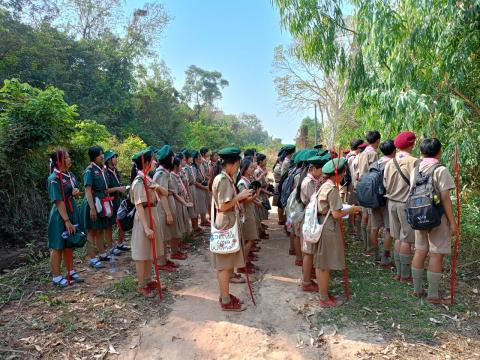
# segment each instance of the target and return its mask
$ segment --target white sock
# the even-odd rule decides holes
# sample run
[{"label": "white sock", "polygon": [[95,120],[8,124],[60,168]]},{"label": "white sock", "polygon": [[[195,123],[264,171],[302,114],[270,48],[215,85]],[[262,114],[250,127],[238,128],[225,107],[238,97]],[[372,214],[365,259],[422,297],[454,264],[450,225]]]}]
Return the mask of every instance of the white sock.
[{"label": "white sock", "polygon": [[75,272],[75,270],[70,270],[69,273],[71,275],[73,275]]}]

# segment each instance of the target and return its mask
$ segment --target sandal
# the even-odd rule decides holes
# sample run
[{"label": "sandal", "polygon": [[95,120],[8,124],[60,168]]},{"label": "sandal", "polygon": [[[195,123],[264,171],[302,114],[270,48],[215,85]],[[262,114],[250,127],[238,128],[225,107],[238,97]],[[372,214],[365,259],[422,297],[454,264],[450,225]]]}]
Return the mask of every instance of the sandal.
[{"label": "sandal", "polygon": [[246,310],[246,307],[241,304],[238,302],[236,302],[232,299],[228,304],[224,304],[220,302],[221,307],[222,311],[229,311],[240,312]]},{"label": "sandal", "polygon": [[178,252],[175,253],[170,256],[171,259],[180,260],[185,260],[187,259],[187,255],[178,251]]},{"label": "sandal", "polygon": [[[242,304],[244,304],[243,300],[242,300],[235,296],[231,294],[230,293],[230,298],[232,302]],[[221,304],[221,297],[219,297],[219,301]]]},{"label": "sandal", "polygon": [[63,277],[59,278],[61,279],[56,280],[52,279],[52,284],[55,286],[62,288],[64,288],[68,286],[68,280]]},{"label": "sandal", "polygon": [[302,284],[302,291],[307,292],[318,292],[319,288],[318,289],[318,284],[314,283],[316,282],[311,281],[310,283],[306,284]]},{"label": "sandal", "polygon": [[142,295],[148,298],[151,298],[155,296],[155,293],[150,289],[148,285],[147,286],[139,288],[138,287],[138,292]]},{"label": "sandal", "polygon": [[230,283],[235,284],[242,284],[246,282],[246,281],[240,274],[234,273],[233,277],[230,278]]},{"label": "sandal", "polygon": [[339,298],[333,297],[329,295],[328,299],[326,300],[319,300],[319,306],[322,308],[332,308],[340,306],[342,302],[341,301]]},{"label": "sandal", "polygon": [[89,261],[89,266],[96,269],[100,269],[105,268],[105,267],[98,258],[94,258]]},{"label": "sandal", "polygon": [[303,260],[295,260],[295,265],[298,266],[303,266]]},{"label": "sandal", "polygon": [[126,252],[130,251],[131,249],[130,247],[122,243],[123,244],[118,244],[116,247],[117,249],[121,251]]},{"label": "sandal", "polygon": [[171,272],[175,272],[176,271],[174,267],[167,265],[169,264],[164,264],[166,265],[162,265],[158,266],[158,269],[161,271]]},{"label": "sandal", "polygon": [[80,283],[84,282],[84,279],[79,276],[76,272],[77,271],[73,271],[73,274],[71,271],[70,275],[70,279],[76,282],[76,283]]},{"label": "sandal", "polygon": [[98,259],[101,261],[109,262],[111,260],[111,256],[107,254],[105,255],[98,255]]},{"label": "sandal", "polygon": [[451,303],[451,302],[450,298],[446,299],[447,298],[428,298],[427,296],[426,301],[429,303],[433,305],[442,305],[440,304],[450,305]]},{"label": "sandal", "polygon": [[166,265],[171,267],[174,268],[178,268],[179,266],[178,264],[170,260],[167,260],[166,263]]},{"label": "sandal", "polygon": [[112,248],[110,252],[112,254],[110,255],[117,256],[118,256],[122,254],[122,251],[116,247]]}]

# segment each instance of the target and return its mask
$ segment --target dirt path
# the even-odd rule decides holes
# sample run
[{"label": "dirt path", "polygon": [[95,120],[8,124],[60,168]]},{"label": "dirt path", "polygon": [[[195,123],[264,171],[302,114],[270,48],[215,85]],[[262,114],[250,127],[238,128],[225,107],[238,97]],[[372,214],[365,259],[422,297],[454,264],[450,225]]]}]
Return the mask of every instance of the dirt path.
[{"label": "dirt path", "polygon": [[288,255],[288,239],[279,226],[270,220],[270,239],[261,243],[260,259],[258,263],[262,270],[254,279],[254,290],[258,306],[253,306],[244,284],[232,286],[231,292],[243,299],[248,306],[247,310],[241,313],[229,313],[220,311],[218,303],[218,290],[215,274],[210,264],[208,251],[204,250],[197,255],[192,255],[185,265],[194,274],[184,282],[184,287],[174,293],[175,301],[166,320],[151,319],[139,330],[139,334],[131,339],[120,353],[118,359],[283,359],[309,359],[330,358],[343,359],[380,349],[384,343],[383,339],[377,335],[368,333],[363,329],[352,329],[344,330],[340,333],[333,329],[316,329],[313,324],[316,299],[316,295],[301,292],[298,285],[302,269],[293,266],[293,258]]}]

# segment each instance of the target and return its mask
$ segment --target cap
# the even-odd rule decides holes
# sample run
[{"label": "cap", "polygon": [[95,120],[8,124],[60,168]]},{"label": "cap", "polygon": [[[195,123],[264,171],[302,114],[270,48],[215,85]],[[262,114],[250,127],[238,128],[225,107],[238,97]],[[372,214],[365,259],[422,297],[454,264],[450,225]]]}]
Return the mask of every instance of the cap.
[{"label": "cap", "polygon": [[112,150],[107,150],[104,155],[104,163],[106,163],[112,158],[116,156],[118,157],[118,154]]}]

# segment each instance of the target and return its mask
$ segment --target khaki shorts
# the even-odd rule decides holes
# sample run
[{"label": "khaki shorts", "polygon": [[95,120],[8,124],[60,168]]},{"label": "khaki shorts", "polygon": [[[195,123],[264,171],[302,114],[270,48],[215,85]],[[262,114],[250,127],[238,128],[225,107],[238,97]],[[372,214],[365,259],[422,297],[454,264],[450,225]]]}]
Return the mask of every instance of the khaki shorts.
[{"label": "khaki shorts", "polygon": [[415,230],[415,248],[419,250],[437,254],[451,254],[451,242],[450,227],[449,222],[445,215],[443,215],[441,221],[440,225],[430,230]]},{"label": "khaki shorts", "polygon": [[380,208],[374,209],[372,209],[371,218],[371,226],[378,229],[383,228],[388,229],[390,228],[389,219],[388,207],[387,205],[385,206]]},{"label": "khaki shorts", "polygon": [[405,203],[389,200],[388,203],[388,207],[390,231],[392,237],[396,240],[400,240],[401,242],[414,243],[415,241],[415,235],[414,231],[408,223],[406,218],[405,207]]}]

